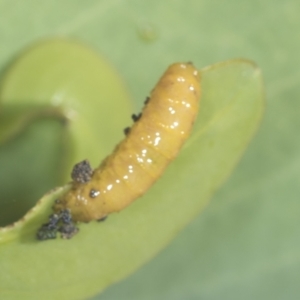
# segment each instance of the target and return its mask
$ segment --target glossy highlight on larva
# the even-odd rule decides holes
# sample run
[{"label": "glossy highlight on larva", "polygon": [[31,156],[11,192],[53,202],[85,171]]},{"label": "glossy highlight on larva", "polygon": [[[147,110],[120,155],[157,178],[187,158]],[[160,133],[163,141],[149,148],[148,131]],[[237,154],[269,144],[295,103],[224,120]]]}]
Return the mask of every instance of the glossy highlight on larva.
[{"label": "glossy highlight on larva", "polygon": [[88,222],[92,220],[101,220],[111,213],[120,211],[148,190],[159,177],[167,166],[177,155],[182,145],[189,135],[198,112],[200,93],[200,80],[199,73],[191,63],[175,63],[168,68],[150,94],[140,115],[133,115],[134,125],[125,129],[126,138],[117,145],[113,153],[104,160],[99,167],[90,171],[86,161],[78,164],[71,174],[74,174],[71,188],[62,198],[57,200],[53,208],[56,213],[66,210],[70,211],[73,221],[78,222]]}]

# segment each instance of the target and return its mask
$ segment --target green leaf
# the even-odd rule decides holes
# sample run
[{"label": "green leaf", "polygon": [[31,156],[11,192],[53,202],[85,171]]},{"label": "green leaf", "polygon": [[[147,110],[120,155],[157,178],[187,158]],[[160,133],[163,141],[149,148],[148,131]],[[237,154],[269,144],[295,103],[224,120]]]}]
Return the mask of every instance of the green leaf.
[{"label": "green leaf", "polygon": [[[168,243],[180,229],[184,227],[205,205],[214,191],[228,176],[243,152],[256,129],[261,118],[263,99],[261,74],[256,66],[249,62],[240,60],[223,63],[207,68],[202,73],[202,86],[203,90],[202,107],[192,135],[176,160],[154,187],[139,200],[118,214],[112,214],[104,224],[94,222],[80,225],[80,233],[70,241],[59,239],[54,241],[40,242],[35,239],[35,232],[51,212],[51,205],[68,186],[63,190],[57,190],[47,195],[20,221],[10,228],[4,228],[1,233],[0,256],[0,264],[3,275],[0,279],[0,286],[6,299],[12,299],[18,297],[34,299],[73,298],[84,298],[103,289],[108,285],[128,275],[152,257]],[[41,51],[44,55],[46,45],[47,52],[41,61],[48,61],[48,55],[52,56],[51,43],[45,43],[34,48],[20,59],[31,59],[24,65],[28,69],[32,69],[31,64],[36,64]],[[3,86],[3,91],[14,91],[18,82],[22,85],[23,81],[12,81],[12,77],[22,78],[23,64],[17,63],[12,72],[13,76],[8,77]],[[54,43],[63,47],[70,44],[62,42]],[[28,83],[24,86],[25,96],[28,87],[33,88]],[[48,79],[47,69],[43,66],[42,70]],[[3,92],[3,97],[8,98],[9,92]],[[21,94],[10,99],[22,99]],[[118,104],[112,103],[113,98],[110,103],[113,107]],[[59,275],[59,280],[52,280]],[[110,122],[110,117],[105,121]],[[32,97],[28,95],[25,99]]]},{"label": "green leaf", "polygon": [[[122,129],[129,124],[131,109],[125,88],[113,69],[92,50],[74,41],[69,41],[54,39],[35,44],[9,66],[3,76],[1,83],[0,96],[2,107],[0,118],[0,144],[8,143],[0,149],[3,167],[0,172],[0,181],[2,205],[0,212],[0,227],[17,220],[26,213],[43,194],[56,186],[64,184],[69,181],[72,164],[87,158],[95,166],[114,148],[115,144],[123,134]],[[38,127],[42,121],[47,128],[38,131]],[[47,126],[42,119],[48,120]],[[32,125],[36,128],[33,132]]]},{"label": "green leaf", "polygon": [[[137,107],[141,107],[144,98],[165,68],[174,61],[192,61],[199,67],[237,57],[245,57],[254,60],[263,70],[267,100],[266,114],[261,128],[229,180],[213,198],[203,213],[177,237],[169,247],[134,275],[121,283],[112,286],[100,299],[141,299],[175,300],[182,299],[265,299],[297,299],[300,292],[298,280],[300,274],[298,260],[300,245],[298,229],[300,224],[299,213],[300,206],[299,163],[300,144],[298,136],[299,120],[299,59],[300,42],[298,37],[300,28],[299,11],[299,0],[275,1],[237,1],[178,0],[168,3],[156,0],[146,1],[100,1],[96,0],[82,1],[71,0],[55,1],[30,1],[0,0],[0,32],[1,40],[0,63],[1,68],[25,47],[40,38],[52,36],[70,36],[88,43],[115,65],[127,84]],[[157,39],[146,40],[147,31]]]}]

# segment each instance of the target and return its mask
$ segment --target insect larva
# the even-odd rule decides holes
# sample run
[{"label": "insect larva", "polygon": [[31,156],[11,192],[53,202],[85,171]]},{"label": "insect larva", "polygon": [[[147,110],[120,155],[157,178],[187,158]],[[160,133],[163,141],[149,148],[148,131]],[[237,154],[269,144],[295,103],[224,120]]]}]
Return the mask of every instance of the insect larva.
[{"label": "insect larva", "polygon": [[113,153],[102,162],[91,174],[87,168],[82,168],[82,175],[80,171],[81,167],[76,165],[71,189],[60,199],[54,205],[54,211],[58,214],[65,210],[69,210],[75,222],[86,222],[104,219],[109,213],[120,211],[145,192],[156,180],[162,173],[166,167],[176,156],[179,150],[190,133],[197,114],[200,94],[200,81],[198,72],[192,64],[176,63],[168,68],[155,87],[148,98],[141,114],[132,116],[135,122],[131,128],[125,130],[127,136],[121,143],[117,145]]}]

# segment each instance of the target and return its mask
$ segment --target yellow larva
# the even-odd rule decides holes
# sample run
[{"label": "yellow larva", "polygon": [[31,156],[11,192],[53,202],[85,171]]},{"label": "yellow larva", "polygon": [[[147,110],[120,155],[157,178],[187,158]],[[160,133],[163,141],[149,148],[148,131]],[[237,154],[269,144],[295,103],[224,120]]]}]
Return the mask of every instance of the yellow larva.
[{"label": "yellow larva", "polygon": [[54,204],[54,211],[58,213],[67,209],[69,210],[75,222],[87,222],[104,218],[110,213],[120,211],[148,190],[168,165],[175,157],[190,133],[198,111],[200,92],[200,82],[199,73],[191,63],[176,63],[169,67],[159,81],[147,100],[141,116],[135,116],[136,121],[130,129],[126,130],[126,138],[117,145],[113,153],[104,160],[99,167],[89,174],[89,170],[81,165],[82,175],[79,167],[79,176],[73,174],[77,180],[73,180],[71,189],[60,199]]}]

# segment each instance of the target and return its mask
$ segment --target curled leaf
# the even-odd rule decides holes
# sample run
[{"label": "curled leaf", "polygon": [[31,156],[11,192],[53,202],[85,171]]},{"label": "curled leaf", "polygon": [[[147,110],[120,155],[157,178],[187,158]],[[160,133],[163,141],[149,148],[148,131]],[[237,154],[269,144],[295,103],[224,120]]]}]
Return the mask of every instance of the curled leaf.
[{"label": "curled leaf", "polygon": [[70,180],[70,174],[73,164],[87,158],[95,167],[112,150],[123,134],[122,130],[130,123],[130,115],[132,111],[126,89],[113,68],[93,50],[77,42],[55,39],[35,44],[17,58],[7,69],[1,78],[0,89],[0,102],[2,106],[0,113],[0,145],[6,143],[2,149],[3,160],[0,172],[0,185],[2,193],[1,202],[3,206],[0,212],[0,226],[12,223],[26,213],[44,193],[56,186],[64,184]]},{"label": "curled leaf", "polygon": [[[0,232],[0,288],[2,297],[6,299],[55,299],[75,299],[86,298],[102,290],[110,284],[127,276],[152,257],[167,244],[178,231],[203,209],[212,194],[229,175],[238,161],[256,130],[261,119],[263,108],[263,86],[260,71],[253,63],[243,60],[233,60],[208,67],[202,70],[202,84],[203,94],[200,112],[192,134],[177,159],[173,162],[159,181],[142,197],[126,209],[117,214],[113,214],[103,223],[92,222],[80,225],[80,234],[68,241],[59,239],[54,241],[50,240],[42,243],[35,240],[35,231],[50,213],[53,201],[63,193],[68,187],[56,190],[43,197],[37,205],[23,219],[10,228],[3,228]],[[99,162],[102,155],[101,149],[108,154],[107,148],[112,148],[109,135],[99,134],[90,154],[88,145],[96,134],[95,127],[96,118],[94,114],[95,109],[92,104],[87,108],[82,108],[83,104],[76,103],[73,110],[71,100],[67,102],[66,106],[62,105],[64,93],[60,93],[59,107],[66,107],[67,111],[82,111],[85,117],[70,132],[73,137],[77,153],[86,153],[84,157]],[[105,98],[103,111],[112,112],[122,101],[115,97]],[[106,128],[115,128],[110,122],[119,118],[110,114],[104,121]],[[30,95],[23,91],[15,99],[28,99]],[[53,83],[52,91],[55,86],[56,76],[49,76],[46,81]],[[128,113],[126,109],[122,109],[117,116],[127,117]],[[76,134],[83,129],[90,128],[91,134]],[[118,89],[119,82],[116,80],[111,82],[113,90]],[[38,95],[43,95],[45,87],[37,87]],[[38,97],[37,103],[41,105],[46,97]],[[47,77],[47,69],[52,67],[51,62],[44,70]],[[26,64],[24,72],[30,68],[30,64]],[[39,53],[28,53],[34,58]],[[88,144],[76,143],[82,139]],[[10,78],[4,84],[11,85]],[[60,90],[66,91],[63,83]],[[104,143],[110,147],[101,148]],[[118,134],[122,127],[115,130]],[[21,76],[18,82],[22,85]],[[85,86],[86,82],[80,82]]]}]

